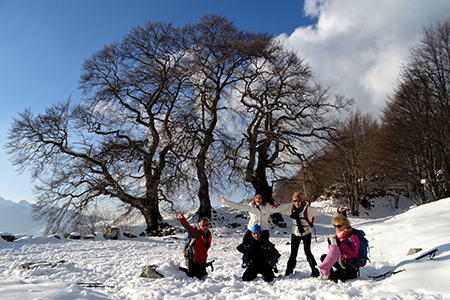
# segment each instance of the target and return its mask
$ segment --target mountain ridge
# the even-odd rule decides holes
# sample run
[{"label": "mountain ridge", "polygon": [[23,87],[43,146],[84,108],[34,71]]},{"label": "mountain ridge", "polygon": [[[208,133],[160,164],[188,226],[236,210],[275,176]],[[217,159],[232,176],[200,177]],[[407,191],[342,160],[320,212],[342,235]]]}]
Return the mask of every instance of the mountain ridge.
[{"label": "mountain ridge", "polygon": [[14,202],[0,197],[0,210],[1,214],[0,221],[0,231],[10,233],[16,235],[27,235],[25,234],[36,235],[43,234],[45,226],[42,221],[37,221],[33,220],[31,216],[33,205],[26,200],[22,200],[18,202]]}]

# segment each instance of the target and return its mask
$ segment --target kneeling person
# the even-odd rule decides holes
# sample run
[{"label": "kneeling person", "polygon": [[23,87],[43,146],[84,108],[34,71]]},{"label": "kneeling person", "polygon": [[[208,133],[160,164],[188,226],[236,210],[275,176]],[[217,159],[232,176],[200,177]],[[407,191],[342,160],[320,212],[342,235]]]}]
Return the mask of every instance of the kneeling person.
[{"label": "kneeling person", "polygon": [[242,277],[242,281],[251,281],[255,279],[259,273],[262,275],[264,280],[269,282],[274,279],[274,268],[276,271],[276,264],[280,256],[279,252],[277,251],[272,243],[266,240],[261,240],[261,227],[256,223],[252,228],[252,238],[247,242],[241,244],[236,248],[239,252],[243,253],[247,260],[247,268]]},{"label": "kneeling person", "polygon": [[207,252],[211,245],[211,233],[209,230],[209,221],[205,218],[201,218],[197,227],[197,228],[192,227],[187,221],[184,216],[184,212],[180,211],[179,216],[179,221],[187,231],[191,242],[185,254],[186,259],[186,263],[187,269],[180,267],[180,270],[184,271],[189,277],[196,277],[202,279],[207,273],[206,268]]}]

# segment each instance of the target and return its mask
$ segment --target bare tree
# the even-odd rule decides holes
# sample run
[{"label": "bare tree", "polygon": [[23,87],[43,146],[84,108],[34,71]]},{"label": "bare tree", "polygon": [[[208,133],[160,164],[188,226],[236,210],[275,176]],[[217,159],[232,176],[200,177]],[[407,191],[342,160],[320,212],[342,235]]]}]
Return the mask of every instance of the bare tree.
[{"label": "bare tree", "polygon": [[183,50],[179,38],[179,30],[169,24],[149,23],[144,27],[133,28],[122,41],[105,47],[84,62],[80,84],[87,98],[81,105],[71,106],[69,101],[52,106],[43,113],[35,116],[27,109],[15,119],[9,134],[9,153],[13,155],[15,164],[23,169],[31,167],[33,179],[39,179],[38,192],[38,206],[40,215],[47,218],[53,232],[60,229],[66,212],[73,209],[79,216],[91,205],[103,197],[114,197],[140,211],[147,224],[147,232],[157,229],[162,219],[159,209],[159,202],[163,193],[173,191],[174,181],[184,177],[177,173],[178,156],[175,142],[180,136],[171,118],[173,111],[177,109],[177,103],[184,80],[181,66],[183,62]]},{"label": "bare tree", "polygon": [[294,186],[298,189],[303,190],[307,195],[313,199],[323,195],[325,191],[334,188],[336,194],[340,195],[346,199],[350,205],[351,213],[355,215],[359,215],[359,206],[361,203],[364,207],[368,207],[370,198],[379,187],[379,182],[383,179],[382,172],[378,167],[378,164],[373,154],[377,147],[375,140],[379,131],[379,124],[368,114],[364,115],[358,110],[353,113],[344,121],[336,123],[335,131],[331,131],[326,145],[320,149],[320,151],[304,165],[300,171],[285,186]]},{"label": "bare tree", "polygon": [[426,188],[433,200],[450,195],[450,106],[449,102],[450,96],[450,19],[441,23],[439,22],[425,29],[419,45],[413,48],[402,71],[397,87],[387,106],[383,111],[383,121],[389,126],[391,147],[397,152],[403,154],[403,159],[399,160],[400,165],[407,166],[405,171],[412,184],[421,195],[422,202],[426,200],[426,195],[420,187],[420,179],[426,179]]},{"label": "bare tree", "polygon": [[198,191],[198,197],[200,204],[197,215],[211,217],[210,188],[212,184],[223,181],[213,179],[223,177],[227,155],[229,137],[223,127],[218,126],[221,111],[226,110],[231,88],[240,81],[239,75],[243,73],[242,69],[247,67],[249,58],[263,51],[271,39],[264,35],[244,32],[237,29],[232,22],[223,17],[210,14],[201,18],[200,22],[184,28],[187,46],[189,50],[189,61],[188,66],[191,73],[189,80],[191,89],[184,105],[186,109],[184,128],[189,132],[191,139],[191,151],[195,164],[199,186]]},{"label": "bare tree", "polygon": [[312,69],[293,52],[285,50],[279,43],[273,42],[263,55],[254,59],[250,67],[245,70],[246,74],[242,76],[245,80],[244,84],[237,87],[241,96],[240,100],[241,106],[235,109],[242,117],[244,136],[236,149],[237,168],[233,171],[237,174],[242,174],[246,182],[250,183],[256,191],[262,193],[269,202],[273,202],[271,185],[269,185],[268,178],[274,180],[291,177],[305,161],[306,157],[314,153],[317,141],[326,137],[333,128],[333,117],[338,111],[348,108],[352,101],[340,96],[334,98],[328,95],[328,90],[314,83]]},{"label": "bare tree", "polygon": [[[359,215],[359,206],[361,203],[364,207],[368,207],[368,202],[373,191],[376,187],[375,181],[379,181],[382,177],[377,167],[377,163],[373,158],[374,139],[379,129],[378,123],[368,114],[364,115],[358,110],[350,116],[350,117],[345,123],[343,122],[336,132],[332,134],[330,141],[332,148],[329,154],[331,163],[328,165],[336,170],[329,173],[339,176],[335,180],[342,185],[344,194],[350,205],[352,215]],[[330,167],[325,170],[330,170]]]},{"label": "bare tree", "polygon": [[[274,197],[279,202],[287,202],[295,191],[302,191],[307,198],[313,201],[322,196],[327,189],[336,184],[338,176],[337,175],[336,160],[335,162],[334,152],[331,145],[327,145],[323,147],[316,153],[307,159],[298,171],[297,174],[290,178],[279,182],[276,187]],[[282,194],[285,201],[278,200]]]}]

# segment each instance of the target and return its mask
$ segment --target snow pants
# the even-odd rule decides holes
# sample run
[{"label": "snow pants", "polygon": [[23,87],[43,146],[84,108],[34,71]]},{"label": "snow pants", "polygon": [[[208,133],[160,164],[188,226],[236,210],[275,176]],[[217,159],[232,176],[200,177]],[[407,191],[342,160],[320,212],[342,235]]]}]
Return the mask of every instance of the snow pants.
[{"label": "snow pants", "polygon": [[[330,272],[329,279],[337,283],[339,279],[343,282],[344,282],[349,279],[353,279],[357,277],[358,273],[358,269],[351,265],[344,262],[343,263],[344,269],[336,262],[330,270]],[[323,254],[321,258],[321,261],[325,261],[327,254]],[[332,269],[334,268],[335,270]]]},{"label": "snow pants", "polygon": [[311,242],[312,234],[310,233],[303,236],[297,236],[293,234],[291,236],[291,251],[290,256],[288,260],[287,267],[285,274],[287,276],[293,273],[296,266],[297,260],[296,262],[300,241],[303,241],[303,247],[306,258],[314,276],[317,277],[318,270],[316,268],[317,264],[313,255],[311,251]]},{"label": "snow pants", "polygon": [[182,267],[179,267],[179,271],[180,270],[184,272],[190,277],[197,277],[198,279],[202,279],[203,277],[207,275],[206,266],[206,264],[205,263],[201,264],[195,263],[190,263],[187,269]]},{"label": "snow pants", "polygon": [[242,277],[243,282],[244,281],[250,281],[254,280],[257,276],[259,274],[261,274],[264,280],[268,282],[269,282],[273,281],[274,277],[275,276],[271,266],[267,263],[259,263],[257,264],[251,263],[247,268],[244,273]]},{"label": "snow pants", "polygon": [[341,255],[339,247],[336,245],[329,245],[329,251],[322,263],[319,267],[320,269],[320,274],[325,276],[329,276],[330,275],[330,271],[332,267],[335,263],[337,263],[340,258]]}]

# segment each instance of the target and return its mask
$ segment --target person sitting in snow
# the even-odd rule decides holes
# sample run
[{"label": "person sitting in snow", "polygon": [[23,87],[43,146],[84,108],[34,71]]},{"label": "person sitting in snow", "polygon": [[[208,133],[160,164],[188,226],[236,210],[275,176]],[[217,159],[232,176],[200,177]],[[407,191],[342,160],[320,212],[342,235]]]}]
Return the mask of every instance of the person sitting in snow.
[{"label": "person sitting in snow", "polygon": [[285,276],[292,274],[296,266],[297,261],[296,260],[300,243],[303,240],[303,246],[307,261],[312,271],[311,276],[316,277],[320,276],[319,270],[316,268],[317,264],[315,259],[311,251],[312,227],[312,222],[313,218],[320,215],[329,213],[345,211],[345,208],[341,207],[338,208],[329,206],[323,208],[311,207],[309,202],[306,200],[301,192],[295,192],[292,197],[292,203],[289,208],[285,211],[283,213],[290,216],[293,220],[293,223],[291,239],[291,252],[287,264],[287,268],[285,272]]},{"label": "person sitting in snow", "polygon": [[321,256],[322,263],[318,268],[320,271],[322,281],[323,280],[329,279],[337,283],[339,279],[344,282],[349,279],[357,278],[359,267],[357,263],[358,259],[359,245],[360,244],[358,236],[352,233],[353,230],[350,225],[350,221],[342,213],[332,219],[332,223],[336,230],[335,236],[330,239],[329,252]]},{"label": "person sitting in snow", "polygon": [[200,279],[207,275],[206,266],[206,262],[208,254],[207,252],[211,245],[211,233],[209,230],[209,222],[207,218],[202,218],[199,220],[199,224],[196,229],[190,225],[187,221],[184,216],[184,212],[180,211],[179,214],[179,220],[182,225],[187,231],[190,239],[191,237],[192,244],[186,258],[186,263],[187,269],[180,267],[179,269],[183,271],[190,277],[196,277]]},{"label": "person sitting in snow", "polygon": [[274,269],[277,273],[276,264],[280,256],[279,252],[275,248],[273,244],[266,240],[261,240],[261,235],[262,231],[260,225],[256,224],[251,228],[252,236],[249,242],[244,242],[237,246],[237,250],[243,254],[248,260],[246,265],[243,265],[246,269],[242,277],[242,281],[251,281],[255,279],[259,273],[262,275],[264,280],[270,282],[274,280]]},{"label": "person sitting in snow", "polygon": [[251,204],[245,204],[235,203],[231,201],[226,200],[222,197],[220,197],[220,202],[227,206],[243,211],[249,212],[250,218],[247,226],[247,230],[242,241],[247,244],[252,238],[252,227],[256,224],[260,225],[262,231],[260,239],[263,240],[268,241],[270,236],[268,228],[268,218],[270,214],[283,211],[290,207],[290,204],[277,205],[273,205],[266,203],[264,199],[260,193],[256,193]]}]

